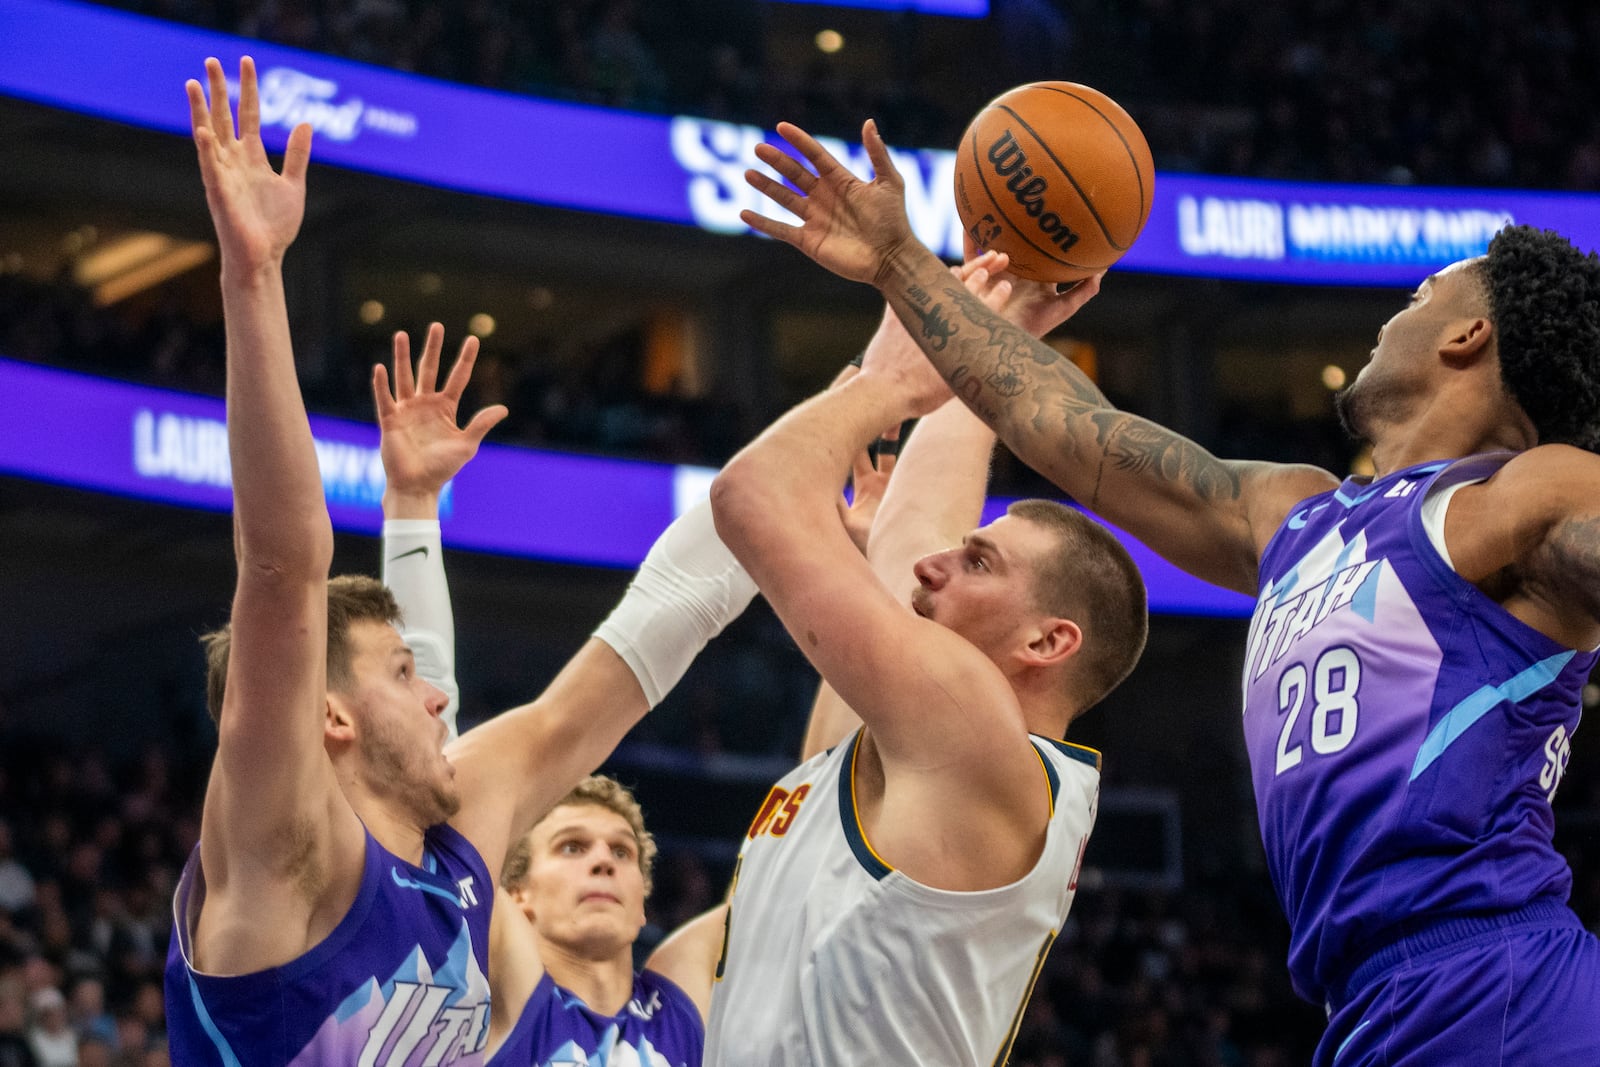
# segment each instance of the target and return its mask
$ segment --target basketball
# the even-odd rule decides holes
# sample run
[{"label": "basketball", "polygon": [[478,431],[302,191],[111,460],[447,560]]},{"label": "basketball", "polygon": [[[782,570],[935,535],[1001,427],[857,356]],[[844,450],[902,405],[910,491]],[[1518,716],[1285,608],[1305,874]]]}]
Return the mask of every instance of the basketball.
[{"label": "basketball", "polygon": [[1031,281],[1072,282],[1111,266],[1129,249],[1142,230],[1151,212],[1154,177],[1153,157],[1141,130],[1121,106],[1095,89],[1068,81],[1030,83],[1010,90],[990,102],[970,123],[959,146],[955,171],[955,201],[964,230],[980,248],[1008,253],[1012,272]]}]

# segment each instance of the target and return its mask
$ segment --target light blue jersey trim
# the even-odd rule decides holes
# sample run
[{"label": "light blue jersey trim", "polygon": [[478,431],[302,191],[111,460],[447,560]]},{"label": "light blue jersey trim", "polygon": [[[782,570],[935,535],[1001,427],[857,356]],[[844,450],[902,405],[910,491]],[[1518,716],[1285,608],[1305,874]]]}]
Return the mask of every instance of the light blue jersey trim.
[{"label": "light blue jersey trim", "polygon": [[428,884],[401,874],[399,868],[391,865],[391,872],[394,883],[401,888],[407,888],[429,893],[447,900],[459,906],[460,896],[441,887]]},{"label": "light blue jersey trim", "polygon": [[1517,702],[1527,698],[1555,680],[1576,653],[1567,651],[1533,664],[1498,686],[1484,686],[1463,700],[1442,717],[1429,733],[1418,752],[1410,778],[1414,782],[1460,736],[1493,708],[1504,702]]},{"label": "light blue jersey trim", "polygon": [[196,1017],[202,1028],[217,1050],[224,1067],[242,1067],[241,1063],[218,1028],[214,1024],[204,1003],[192,973],[187,976]]},{"label": "light blue jersey trim", "polygon": [[1378,487],[1374,486],[1354,496],[1346,495],[1342,486],[1334,491],[1334,497],[1336,501],[1343,505],[1348,509],[1364,502],[1375,494]]},{"label": "light blue jersey trim", "polygon": [[1371,1023],[1370,1019],[1362,1021],[1341,1043],[1336,1051],[1333,1060],[1336,1063],[1347,1047],[1356,1036]]}]

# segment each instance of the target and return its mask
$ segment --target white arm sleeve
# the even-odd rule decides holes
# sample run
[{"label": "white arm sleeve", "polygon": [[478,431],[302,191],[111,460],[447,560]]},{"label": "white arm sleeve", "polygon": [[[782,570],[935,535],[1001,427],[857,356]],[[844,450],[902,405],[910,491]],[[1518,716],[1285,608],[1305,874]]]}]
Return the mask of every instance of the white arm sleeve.
[{"label": "white arm sleeve", "polygon": [[757,591],[754,583],[716,534],[709,499],[687,510],[665,529],[654,543],[620,603],[593,634],[613,648],[632,669],[652,709],[681,678],[699,651],[745,609]]},{"label": "white arm sleeve", "polygon": [[453,615],[442,558],[440,523],[436,520],[386,520],[383,525],[383,551],[382,580],[395,596],[403,615],[402,633],[414,653],[419,674],[447,694],[449,701],[443,715],[451,740],[457,736],[456,718],[459,706],[459,691],[454,671],[454,638]]}]

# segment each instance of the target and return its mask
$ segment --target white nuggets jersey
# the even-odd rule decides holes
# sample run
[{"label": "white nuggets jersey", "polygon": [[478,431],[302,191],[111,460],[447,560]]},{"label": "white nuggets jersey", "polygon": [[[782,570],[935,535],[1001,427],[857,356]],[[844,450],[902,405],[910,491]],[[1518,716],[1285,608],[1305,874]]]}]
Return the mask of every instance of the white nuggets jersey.
[{"label": "white nuggets jersey", "polygon": [[1034,983],[1072,902],[1082,853],[1095,819],[1099,789],[1099,752],[1034,736],[1041,765],[1039,787],[1052,793],[1051,817],[1043,853],[1029,874],[1004,888],[974,892],[941,891],[915,882],[877,857],[862,830],[854,801],[854,763],[861,733],[797,768],[773,787],[743,841],[706,1038],[705,1067],[960,1067],[1004,1064]]}]

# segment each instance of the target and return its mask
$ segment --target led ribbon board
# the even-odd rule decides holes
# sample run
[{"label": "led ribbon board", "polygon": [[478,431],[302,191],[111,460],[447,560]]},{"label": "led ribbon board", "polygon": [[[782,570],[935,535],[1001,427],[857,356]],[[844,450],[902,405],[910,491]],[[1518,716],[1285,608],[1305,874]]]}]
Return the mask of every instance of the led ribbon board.
[{"label": "led ribbon board", "polygon": [[[749,233],[737,217],[740,209],[774,210],[742,177],[765,133],[757,127],[685,117],[666,118],[547,101],[472,88],[63,0],[8,0],[0,6],[0,93],[167,132],[188,135],[188,113],[181,85],[201,73],[203,58],[216,54],[232,72],[241,53],[255,55],[261,78],[264,137],[279,149],[296,122],[310,122],[318,131],[313,154],[317,161],[457,190],[576,209],[674,222],[721,233]],[[1161,173],[1157,177],[1151,221],[1117,269],[1289,283],[1410,287],[1446,263],[1482,252],[1494,230],[1511,221],[1558,229],[1587,250],[1600,246],[1600,198],[1594,195],[1274,182]],[[952,196],[954,154],[948,150],[895,150],[896,164],[906,179],[908,210],[918,237],[948,258],[959,258],[963,236]],[[829,139],[824,143],[861,175],[870,170],[861,146]]]},{"label": "led ribbon board", "polygon": [[[0,391],[11,407],[7,432],[0,436],[0,473],[163,503],[219,511],[231,510],[232,498],[224,404],[219,399],[128,384],[0,359]],[[705,496],[715,472],[705,468],[617,460],[487,444],[447,489],[441,504],[443,539],[452,547],[590,565],[631,568],[637,566],[656,537],[674,516]],[[372,536],[379,534],[384,477],[374,426],[315,415],[310,420],[330,514],[337,529]],[[1252,602],[1181,573],[1137,542],[1118,533],[1144,572],[1154,612],[1247,617]],[[990,502],[988,518],[1002,512],[1007,500]]]},{"label": "led ribbon board", "polygon": [[987,16],[989,9],[989,0],[773,0],[773,2],[797,3],[824,6],[857,8],[890,11],[913,11],[921,14],[976,18]]}]

